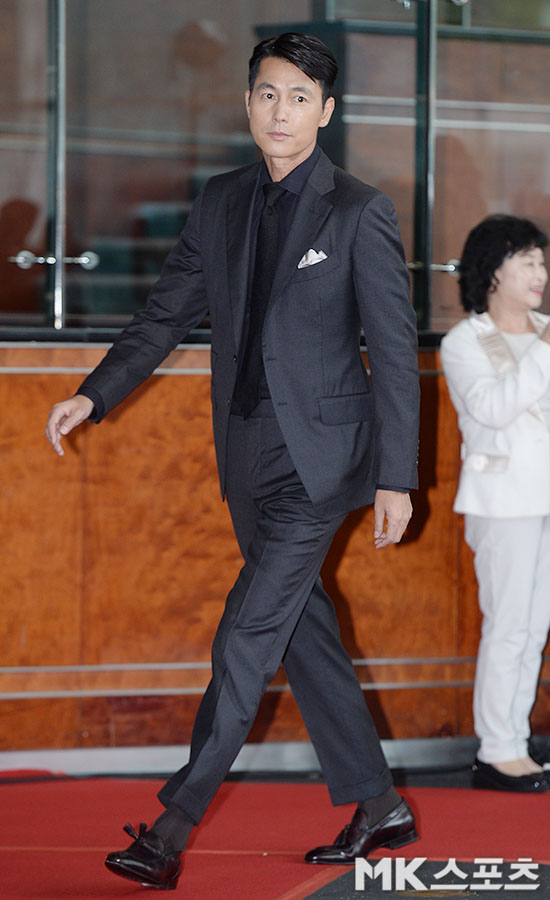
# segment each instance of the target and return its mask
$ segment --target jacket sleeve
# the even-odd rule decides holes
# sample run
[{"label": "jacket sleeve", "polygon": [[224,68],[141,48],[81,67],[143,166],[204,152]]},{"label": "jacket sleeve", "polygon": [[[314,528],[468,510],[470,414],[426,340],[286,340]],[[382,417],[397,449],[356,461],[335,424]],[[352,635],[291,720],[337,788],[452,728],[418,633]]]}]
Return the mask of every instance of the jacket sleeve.
[{"label": "jacket sleeve", "polygon": [[354,282],[361,323],[365,336],[375,404],[376,484],[381,485],[395,485],[412,488],[417,486],[418,431],[419,423],[419,385],[416,319],[410,298],[410,281],[393,205],[384,194],[376,192],[365,205],[359,218],[353,251]]},{"label": "jacket sleeve", "polygon": [[92,373],[85,379],[79,390],[95,392],[101,397],[104,408],[91,417],[92,421],[98,421],[151,374],[155,369],[185,337],[189,331],[200,323],[208,311],[201,256],[200,226],[203,192],[194,204],[187,222],[176,244],[166,259],[159,279],[151,291],[145,307],[136,313],[127,327],[122,331],[105,357]]},{"label": "jacket sleeve", "polygon": [[487,427],[497,429],[506,427],[544,395],[550,384],[550,345],[536,338],[519,360],[515,369],[499,376],[472,329],[464,322],[450,331],[442,340],[441,349],[442,366],[451,392],[460,400],[468,414],[479,423]]}]

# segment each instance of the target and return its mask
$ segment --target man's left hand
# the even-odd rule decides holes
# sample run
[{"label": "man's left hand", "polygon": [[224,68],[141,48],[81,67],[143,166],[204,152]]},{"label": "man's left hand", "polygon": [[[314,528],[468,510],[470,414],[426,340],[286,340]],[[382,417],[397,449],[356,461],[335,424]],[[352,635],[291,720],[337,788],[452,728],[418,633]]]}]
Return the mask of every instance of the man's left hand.
[{"label": "man's left hand", "polygon": [[412,514],[412,506],[409,494],[390,490],[378,489],[375,496],[374,507],[374,541],[376,549],[380,549],[394,543],[398,543],[401,539]]}]

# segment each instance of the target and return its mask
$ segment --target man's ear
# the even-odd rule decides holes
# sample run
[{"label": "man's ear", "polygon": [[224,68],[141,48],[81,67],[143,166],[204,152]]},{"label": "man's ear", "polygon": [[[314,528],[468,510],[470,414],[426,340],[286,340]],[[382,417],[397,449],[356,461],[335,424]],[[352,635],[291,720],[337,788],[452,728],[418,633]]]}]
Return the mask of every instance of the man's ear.
[{"label": "man's ear", "polygon": [[244,95],[245,99],[245,106],[248,118],[250,118],[250,90],[246,90]]},{"label": "man's ear", "polygon": [[324,105],[322,116],[318,127],[325,127],[329,122],[333,113],[335,106],[335,101],[333,97],[328,97]]}]

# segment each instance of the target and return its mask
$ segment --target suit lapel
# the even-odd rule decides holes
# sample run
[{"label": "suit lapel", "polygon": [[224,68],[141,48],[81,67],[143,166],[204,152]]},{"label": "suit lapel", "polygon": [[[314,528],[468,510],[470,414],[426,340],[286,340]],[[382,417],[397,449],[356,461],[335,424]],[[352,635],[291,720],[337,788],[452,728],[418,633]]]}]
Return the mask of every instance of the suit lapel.
[{"label": "suit lapel", "polygon": [[312,172],[300,196],[295,215],[278,263],[271,294],[270,306],[284,289],[291,277],[295,274],[299,261],[307,250],[312,247],[316,236],[333,208],[333,203],[325,195],[334,190],[334,166],[322,152],[319,160]]},{"label": "suit lapel", "polygon": [[249,266],[250,260],[250,242],[254,194],[260,167],[259,165],[251,168],[240,177],[234,192],[228,197],[226,223],[226,244],[228,281],[235,346],[239,348],[241,339],[247,299]]}]

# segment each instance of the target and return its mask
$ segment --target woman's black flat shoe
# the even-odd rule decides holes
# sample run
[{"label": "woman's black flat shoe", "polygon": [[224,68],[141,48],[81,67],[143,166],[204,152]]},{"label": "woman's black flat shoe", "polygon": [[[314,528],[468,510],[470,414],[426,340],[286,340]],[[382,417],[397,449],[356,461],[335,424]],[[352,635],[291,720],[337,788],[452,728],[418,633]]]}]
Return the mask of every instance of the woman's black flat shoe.
[{"label": "woman's black flat shoe", "polygon": [[535,773],[517,776],[512,776],[502,773],[493,765],[482,762],[476,758],[472,767],[473,775],[473,784],[475,788],[527,793],[541,793],[550,790],[550,784],[545,773]]}]

